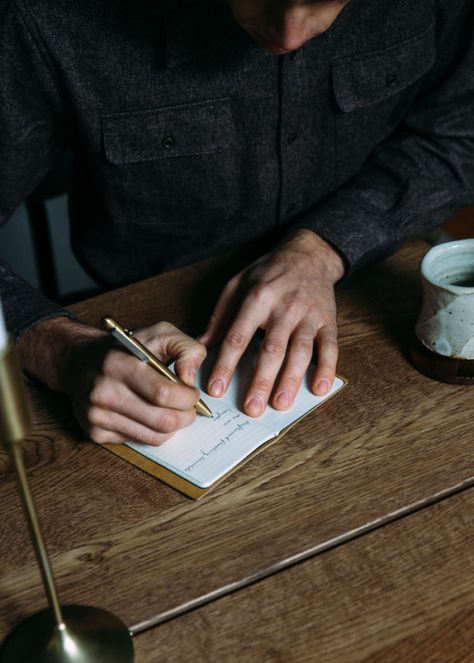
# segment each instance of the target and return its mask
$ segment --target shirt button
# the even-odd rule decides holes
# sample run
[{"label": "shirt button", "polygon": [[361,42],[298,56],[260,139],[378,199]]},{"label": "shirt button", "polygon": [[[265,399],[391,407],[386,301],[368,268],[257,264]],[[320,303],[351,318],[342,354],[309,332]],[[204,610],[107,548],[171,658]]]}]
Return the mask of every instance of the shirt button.
[{"label": "shirt button", "polygon": [[394,74],[388,74],[386,78],[386,87],[390,88],[394,88],[397,84],[398,80],[396,75]]},{"label": "shirt button", "polygon": [[163,137],[162,144],[161,142],[163,148],[167,150],[172,148],[175,144],[175,140],[173,136],[168,136],[164,138]]},{"label": "shirt button", "polygon": [[286,210],[287,215],[291,215],[295,210],[296,209],[296,205],[294,204],[292,204],[288,206]]},{"label": "shirt button", "polygon": [[295,133],[291,133],[290,135],[289,133],[287,140],[288,140],[288,144],[293,144],[297,139],[297,134]]}]

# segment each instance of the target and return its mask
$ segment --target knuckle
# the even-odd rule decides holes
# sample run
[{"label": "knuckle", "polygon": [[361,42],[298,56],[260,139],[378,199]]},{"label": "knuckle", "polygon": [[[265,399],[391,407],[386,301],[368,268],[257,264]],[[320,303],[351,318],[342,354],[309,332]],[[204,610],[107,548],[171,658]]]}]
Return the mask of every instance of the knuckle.
[{"label": "knuckle", "polygon": [[273,290],[270,284],[264,283],[257,283],[253,288],[250,295],[254,301],[257,305],[262,305],[267,302],[273,298]]},{"label": "knuckle", "polygon": [[327,332],[324,336],[324,341],[326,345],[337,348],[338,344],[337,341],[337,337],[335,333],[333,332]]},{"label": "knuckle", "polygon": [[161,321],[145,328],[138,332],[134,335],[153,352],[161,356],[162,347],[181,332],[170,323],[165,321]]},{"label": "knuckle", "polygon": [[155,385],[153,389],[153,393],[152,397],[155,404],[161,405],[167,403],[169,399],[171,384],[160,380]]},{"label": "knuckle", "polygon": [[233,349],[237,350],[241,350],[245,347],[246,341],[244,334],[237,329],[232,329],[227,332],[224,342]]},{"label": "knuckle", "polygon": [[234,369],[234,367],[230,364],[221,361],[215,368],[215,375],[217,375],[226,379],[229,379],[233,373]]},{"label": "knuckle", "polygon": [[296,391],[299,389],[301,382],[301,377],[291,374],[292,375],[285,376],[285,384],[289,387],[291,391]]},{"label": "knuckle", "polygon": [[102,444],[107,442],[110,435],[104,430],[96,426],[92,426],[89,431],[89,436],[91,440],[97,443]]},{"label": "knuckle", "polygon": [[329,355],[324,357],[318,365],[318,369],[323,372],[328,372],[326,373],[332,374],[335,370],[337,362],[337,355]]},{"label": "knuckle", "polygon": [[113,394],[105,386],[101,381],[93,388],[90,394],[89,399],[90,404],[98,408],[102,407],[110,409],[114,407],[114,401]]},{"label": "knuckle", "polygon": [[313,340],[307,339],[301,339],[292,343],[291,348],[292,352],[296,355],[301,356],[306,358],[311,357],[313,350]]},{"label": "knuckle", "polygon": [[157,334],[163,333],[167,333],[174,332],[178,331],[176,327],[171,323],[167,321],[159,321],[154,327]]},{"label": "knuckle", "polygon": [[337,340],[337,327],[333,326],[334,325],[324,324],[320,329],[320,333],[322,333],[327,340],[336,342]]},{"label": "knuckle", "polygon": [[282,341],[275,339],[265,339],[263,343],[262,350],[267,355],[281,359],[284,357],[286,350],[286,345]]},{"label": "knuckle", "polygon": [[201,343],[197,341],[193,341],[187,353],[185,358],[183,358],[182,362],[178,362],[182,365],[186,364],[187,366],[194,365],[196,361],[200,363],[199,364],[203,362],[207,355],[207,350],[206,346]]},{"label": "knuckle", "polygon": [[155,427],[156,431],[160,433],[174,433],[177,429],[176,420],[175,416],[170,413],[166,412],[162,412],[156,417]]},{"label": "knuckle", "polygon": [[90,404],[95,405],[100,405],[102,401],[102,387],[100,383],[96,383],[90,392],[89,395],[88,399]]},{"label": "knuckle", "polygon": [[98,407],[93,405],[87,409],[86,414],[86,419],[89,425],[93,428],[100,427],[103,423],[103,414],[102,410]]},{"label": "knuckle", "polygon": [[207,354],[207,349],[205,345],[201,343],[196,341],[195,352],[198,356],[199,359],[203,360],[206,358]]},{"label": "knuckle", "polygon": [[339,350],[337,342],[335,339],[324,340],[324,351],[325,355],[329,356],[333,356],[337,357],[339,352]]},{"label": "knuckle", "polygon": [[157,336],[168,335],[172,333],[178,331],[176,327],[170,323],[166,321],[160,321],[158,322],[146,327],[140,328],[134,331],[134,335],[142,341],[146,343],[150,343],[155,341]]},{"label": "knuckle", "polygon": [[255,379],[253,384],[253,388],[260,392],[266,393],[270,392],[273,386],[273,381],[264,377],[260,376]]},{"label": "knuckle", "polygon": [[300,314],[302,310],[307,308],[305,300],[299,295],[294,295],[290,300],[286,302],[285,310],[287,317],[294,317]]}]

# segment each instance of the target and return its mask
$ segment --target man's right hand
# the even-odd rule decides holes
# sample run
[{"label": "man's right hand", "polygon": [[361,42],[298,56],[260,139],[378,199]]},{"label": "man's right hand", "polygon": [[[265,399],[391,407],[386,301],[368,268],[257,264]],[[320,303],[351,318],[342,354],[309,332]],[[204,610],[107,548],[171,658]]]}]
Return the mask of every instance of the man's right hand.
[{"label": "man's right hand", "polygon": [[23,335],[18,344],[24,370],[30,375],[53,389],[67,394],[71,401],[74,412],[86,435],[97,443],[122,442],[132,440],[157,446],[172,436],[174,432],[191,424],[197,414],[194,407],[199,397],[199,391],[194,387],[196,372],[206,355],[206,347],[185,334],[169,323],[161,322],[135,332],[135,336],[162,361],[175,360],[177,373],[186,385],[174,384],[119,346],[109,334],[64,317],[57,317],[39,323]]}]

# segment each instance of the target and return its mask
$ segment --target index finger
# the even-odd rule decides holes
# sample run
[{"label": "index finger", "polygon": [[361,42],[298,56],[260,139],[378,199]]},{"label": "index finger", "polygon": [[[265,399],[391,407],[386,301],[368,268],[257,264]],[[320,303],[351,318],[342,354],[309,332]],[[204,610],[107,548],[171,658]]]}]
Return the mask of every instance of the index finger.
[{"label": "index finger", "polygon": [[199,397],[199,393],[196,388],[189,386],[175,383],[160,374],[150,366],[135,358],[130,358],[134,363],[129,362],[130,370],[124,370],[121,377],[122,382],[135,393],[145,399],[151,404],[160,407],[164,407],[181,410],[187,410],[193,408]]}]

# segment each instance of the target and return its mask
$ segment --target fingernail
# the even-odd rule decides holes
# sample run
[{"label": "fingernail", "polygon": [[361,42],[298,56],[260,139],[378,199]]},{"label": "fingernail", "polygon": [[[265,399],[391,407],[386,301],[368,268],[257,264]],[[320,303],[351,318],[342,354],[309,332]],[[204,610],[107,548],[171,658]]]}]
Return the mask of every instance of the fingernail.
[{"label": "fingernail", "polygon": [[258,396],[253,396],[247,403],[245,409],[249,412],[251,416],[259,416],[262,412],[264,407],[263,400]]},{"label": "fingernail", "polygon": [[290,394],[286,391],[281,391],[277,398],[277,402],[280,406],[284,407],[288,407],[291,403],[291,399]]},{"label": "fingernail", "polygon": [[317,387],[317,393],[320,395],[324,395],[328,392],[330,388],[330,384],[328,380],[327,379],[323,379],[318,382]]},{"label": "fingernail", "polygon": [[211,396],[217,397],[221,396],[224,390],[224,384],[222,379],[218,378],[212,381],[209,386],[209,391]]},{"label": "fingernail", "polygon": [[188,375],[189,383],[192,385],[194,385],[196,380],[197,374],[197,372],[195,368],[190,368],[188,371]]}]

